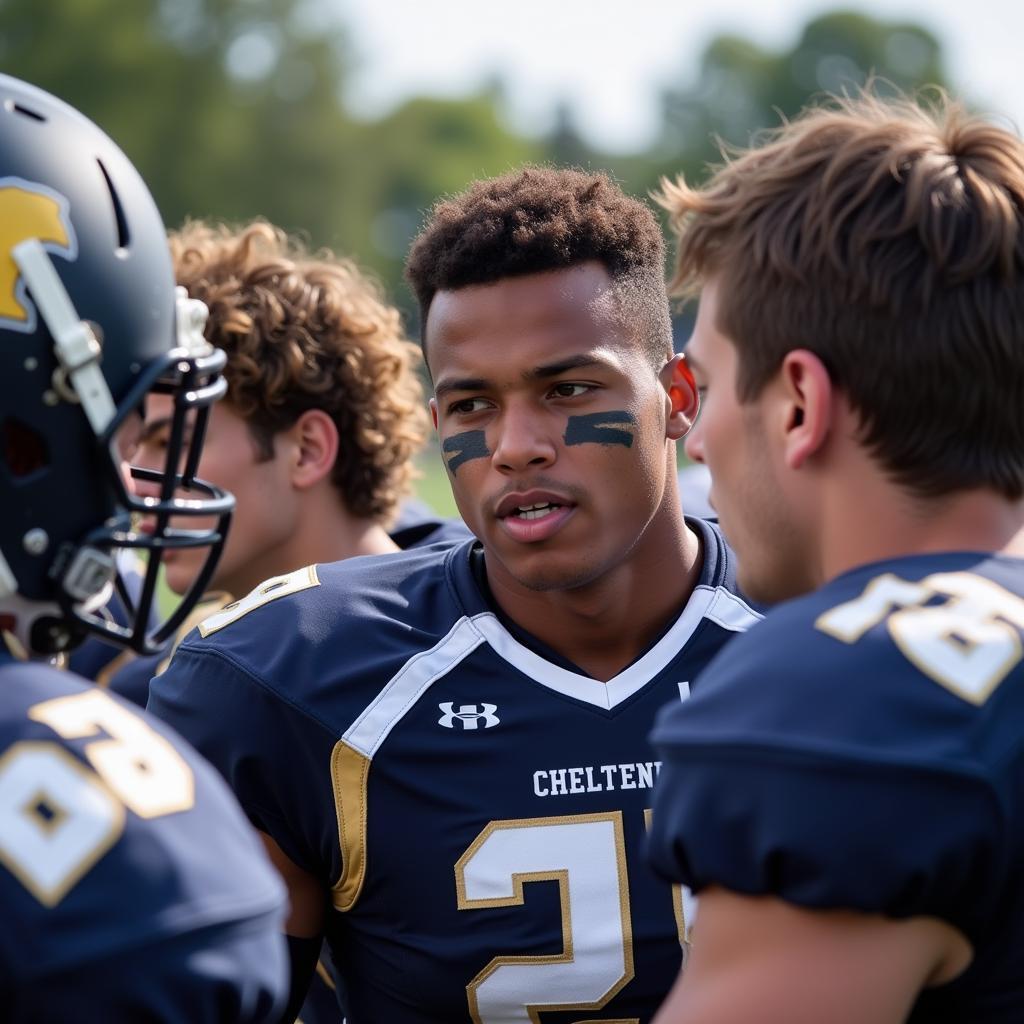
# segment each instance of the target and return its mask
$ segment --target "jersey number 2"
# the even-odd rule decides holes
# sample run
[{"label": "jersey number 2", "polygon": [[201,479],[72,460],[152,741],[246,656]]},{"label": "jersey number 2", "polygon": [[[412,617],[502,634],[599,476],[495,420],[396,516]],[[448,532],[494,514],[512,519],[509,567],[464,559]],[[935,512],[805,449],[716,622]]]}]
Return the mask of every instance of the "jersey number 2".
[{"label": "jersey number 2", "polygon": [[[497,956],[467,986],[470,1014],[475,1024],[498,1022],[536,1024],[538,1011],[597,1010],[604,1006],[634,975],[632,933],[622,815],[618,812],[495,821],[488,824],[455,865],[458,908],[471,909],[524,905],[524,884],[535,881],[557,881],[560,895],[563,951],[557,954]],[[685,942],[684,894],[674,885],[680,942]],[[632,1024],[636,1021],[605,1022],[605,1024]]]}]

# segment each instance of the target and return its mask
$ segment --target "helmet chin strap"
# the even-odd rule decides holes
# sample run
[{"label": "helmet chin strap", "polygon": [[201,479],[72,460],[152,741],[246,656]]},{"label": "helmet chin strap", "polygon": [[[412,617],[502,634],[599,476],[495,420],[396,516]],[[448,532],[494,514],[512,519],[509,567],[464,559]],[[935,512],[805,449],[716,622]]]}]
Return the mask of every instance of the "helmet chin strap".
[{"label": "helmet chin strap", "polygon": [[12,256],[18,267],[36,305],[54,340],[55,353],[73,388],[96,435],[101,435],[116,415],[116,408],[100,366],[101,346],[89,324],[78,316],[71,300],[47,253],[38,239],[29,239],[12,248]]}]

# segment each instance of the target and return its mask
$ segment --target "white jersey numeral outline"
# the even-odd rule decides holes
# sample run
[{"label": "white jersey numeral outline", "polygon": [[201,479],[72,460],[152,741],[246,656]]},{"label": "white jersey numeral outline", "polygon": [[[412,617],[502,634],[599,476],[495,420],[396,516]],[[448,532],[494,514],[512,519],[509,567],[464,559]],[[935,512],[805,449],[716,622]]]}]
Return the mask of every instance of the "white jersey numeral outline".
[{"label": "white jersey numeral outline", "polygon": [[[526,883],[552,880],[558,882],[562,922],[562,953],[497,956],[466,986],[470,1015],[475,1024],[537,1024],[539,1013],[547,1011],[600,1010],[634,977],[633,944],[627,864],[621,811],[602,813],[493,821],[487,825],[456,863],[455,874],[459,910],[524,905]],[[692,896],[683,886],[672,886],[673,906],[679,938],[685,956]],[[637,1024],[631,1020],[603,1024]],[[650,810],[644,816],[649,826]]]},{"label": "white jersey numeral outline", "polygon": [[0,758],[0,861],[45,907],[56,905],[114,844],[124,831],[126,807],[144,819],[188,810],[194,803],[194,773],[170,742],[153,730],[144,720],[97,689],[36,704],[29,709],[27,717],[44,724],[66,740],[96,737],[82,750],[92,770],[57,742],[31,740],[14,743]]},{"label": "white jersey numeral outline", "polygon": [[[885,618],[889,634],[901,653],[927,676],[969,703],[981,706],[1024,656],[1019,632],[1024,629],[1024,600],[992,581],[967,572],[929,574],[917,584],[887,573],[871,579],[859,597],[837,606],[817,617],[816,628],[851,645]],[[934,597],[947,598],[942,604],[926,605]]]}]

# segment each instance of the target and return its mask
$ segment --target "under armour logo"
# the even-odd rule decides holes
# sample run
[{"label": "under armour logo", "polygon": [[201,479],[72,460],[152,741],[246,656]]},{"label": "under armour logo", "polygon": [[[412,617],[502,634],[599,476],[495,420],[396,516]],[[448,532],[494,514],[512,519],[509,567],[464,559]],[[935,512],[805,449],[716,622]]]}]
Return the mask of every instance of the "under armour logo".
[{"label": "under armour logo", "polygon": [[489,703],[460,705],[456,711],[452,702],[445,702],[438,705],[443,714],[439,720],[439,724],[450,729],[455,728],[455,722],[459,721],[463,730],[477,730],[482,720],[484,729],[498,725],[500,720],[495,713],[498,706]]}]

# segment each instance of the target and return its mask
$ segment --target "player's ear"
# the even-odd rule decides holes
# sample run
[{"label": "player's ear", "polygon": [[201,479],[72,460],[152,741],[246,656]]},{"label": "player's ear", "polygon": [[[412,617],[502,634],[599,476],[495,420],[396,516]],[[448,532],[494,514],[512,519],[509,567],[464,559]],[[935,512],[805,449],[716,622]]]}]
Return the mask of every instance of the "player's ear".
[{"label": "player's ear", "polygon": [[300,489],[308,488],[329,476],[338,457],[340,441],[337,425],[324,410],[312,409],[303,413],[289,431],[293,443],[291,473],[291,479],[294,486]]},{"label": "player's ear", "polygon": [[431,398],[429,401],[429,405],[433,426],[435,433],[438,429],[438,410],[436,398]]},{"label": "player's ear", "polygon": [[796,349],[786,354],[779,372],[782,394],[783,447],[785,462],[789,468],[799,469],[822,448],[828,437],[832,419],[834,403],[834,390],[828,371],[818,356],[808,350]]},{"label": "player's ear", "polygon": [[673,440],[681,439],[691,429],[699,411],[699,397],[693,374],[682,354],[676,354],[665,364],[660,374],[660,380],[667,394],[668,406],[668,413],[666,425],[666,435]]}]

